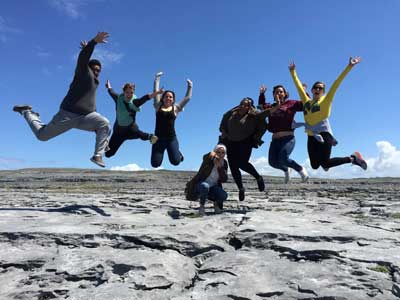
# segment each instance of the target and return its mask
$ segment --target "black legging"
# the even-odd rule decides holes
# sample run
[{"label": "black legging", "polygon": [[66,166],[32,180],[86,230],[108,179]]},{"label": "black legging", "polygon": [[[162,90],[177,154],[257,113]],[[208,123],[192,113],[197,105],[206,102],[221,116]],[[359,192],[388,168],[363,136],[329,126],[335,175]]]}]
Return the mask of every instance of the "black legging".
[{"label": "black legging", "polygon": [[243,189],[242,177],[240,169],[251,175],[257,179],[261,178],[259,174],[251,163],[249,162],[252,151],[253,139],[251,137],[241,141],[229,141],[226,143],[227,151],[227,156],[231,173],[238,188]]},{"label": "black legging", "polygon": [[344,164],[351,163],[350,157],[340,157],[330,158],[332,146],[332,143],[329,142],[332,141],[332,137],[330,133],[326,132],[320,132],[325,142],[323,143],[318,142],[313,136],[308,136],[307,148],[312,169],[317,169],[321,166],[326,169],[338,166]]},{"label": "black legging", "polygon": [[112,157],[116,153],[123,142],[129,139],[134,139],[149,140],[151,135],[147,133],[141,131],[136,124],[133,124],[129,126],[120,126],[116,124],[114,124],[113,131],[111,138],[108,145],[109,149],[105,154],[106,157]]}]

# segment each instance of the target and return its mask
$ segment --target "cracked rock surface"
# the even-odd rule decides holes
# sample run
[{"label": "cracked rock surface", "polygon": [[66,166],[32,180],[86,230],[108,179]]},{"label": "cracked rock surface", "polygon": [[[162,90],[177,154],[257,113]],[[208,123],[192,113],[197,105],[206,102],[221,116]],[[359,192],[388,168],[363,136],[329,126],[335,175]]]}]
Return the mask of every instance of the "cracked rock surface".
[{"label": "cracked rock surface", "polygon": [[255,180],[245,175],[246,201],[238,203],[236,186],[231,182],[224,185],[229,195],[222,214],[214,214],[212,202],[206,203],[206,217],[197,217],[198,203],[185,201],[183,192],[186,181],[194,173],[165,171],[125,172],[66,169],[26,169],[15,171],[0,171],[0,299],[130,299],[216,299],[220,300],[275,299],[353,300],[358,299],[400,299],[400,179],[392,178],[341,180],[312,179],[306,185],[294,179],[288,186],[282,183],[282,178],[266,178],[266,192],[258,192]]}]

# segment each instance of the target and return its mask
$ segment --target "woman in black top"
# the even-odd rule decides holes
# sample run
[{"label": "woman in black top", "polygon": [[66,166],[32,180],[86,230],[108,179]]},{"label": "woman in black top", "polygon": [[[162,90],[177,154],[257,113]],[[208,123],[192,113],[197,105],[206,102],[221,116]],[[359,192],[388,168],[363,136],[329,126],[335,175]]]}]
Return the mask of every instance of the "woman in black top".
[{"label": "woman in black top", "polygon": [[[158,141],[152,146],[151,161],[151,165],[154,167],[159,167],[162,163],[165,150],[167,150],[170,163],[177,166],[183,160],[183,156],[179,150],[179,144],[175,130],[175,121],[177,116],[183,109],[190,99],[192,94],[192,82],[187,78],[187,89],[186,94],[182,101],[175,105],[175,94],[172,90],[167,90],[160,96],[158,95],[154,97],[154,107],[156,111],[156,123],[155,134],[158,138]],[[160,76],[164,73],[160,72],[156,74],[154,85],[154,91],[158,91],[160,83]]]}]

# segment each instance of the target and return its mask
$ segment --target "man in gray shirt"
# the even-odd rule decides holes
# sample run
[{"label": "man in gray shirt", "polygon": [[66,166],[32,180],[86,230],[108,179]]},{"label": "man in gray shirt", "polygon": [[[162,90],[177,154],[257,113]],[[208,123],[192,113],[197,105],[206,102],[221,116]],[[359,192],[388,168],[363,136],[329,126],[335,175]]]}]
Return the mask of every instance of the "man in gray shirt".
[{"label": "man in gray shirt", "polygon": [[32,111],[31,105],[17,105],[13,107],[14,111],[19,113],[25,118],[31,129],[37,138],[42,141],[46,141],[71,129],[75,128],[96,133],[96,141],[94,154],[90,160],[101,167],[105,167],[102,156],[108,144],[108,138],[110,131],[110,125],[108,120],[103,116],[96,112],[96,92],[99,82],[98,77],[101,71],[101,62],[95,59],[89,60],[97,43],[106,43],[109,36],[108,32],[99,32],[90,42],[82,41],[81,44],[82,49],[78,57],[77,65],[75,71],[74,77],[67,94],[61,104],[58,112],[48,124],[43,124],[40,119],[38,113]]}]

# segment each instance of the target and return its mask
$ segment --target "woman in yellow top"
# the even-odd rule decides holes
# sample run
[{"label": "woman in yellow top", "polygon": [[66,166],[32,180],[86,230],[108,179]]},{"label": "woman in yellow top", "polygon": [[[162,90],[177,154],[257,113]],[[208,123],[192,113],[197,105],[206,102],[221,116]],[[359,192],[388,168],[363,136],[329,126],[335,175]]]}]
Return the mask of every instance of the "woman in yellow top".
[{"label": "woman in yellow top", "polygon": [[361,61],[361,57],[350,58],[348,65],[335,81],[326,95],[325,92],[325,83],[319,81],[315,82],[311,89],[312,95],[312,99],[308,96],[303,88],[302,84],[297,75],[294,62],[290,63],[289,69],[302,102],[306,129],[308,136],[307,148],[312,169],[317,169],[321,166],[326,172],[330,168],[344,164],[351,163],[359,166],[366,171],[368,165],[359,152],[355,151],[352,155],[345,157],[339,157],[331,158],[331,148],[337,144],[336,140],[333,136],[329,121],[332,102],[337,89],[345,77],[352,68]]}]

